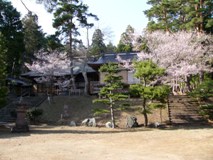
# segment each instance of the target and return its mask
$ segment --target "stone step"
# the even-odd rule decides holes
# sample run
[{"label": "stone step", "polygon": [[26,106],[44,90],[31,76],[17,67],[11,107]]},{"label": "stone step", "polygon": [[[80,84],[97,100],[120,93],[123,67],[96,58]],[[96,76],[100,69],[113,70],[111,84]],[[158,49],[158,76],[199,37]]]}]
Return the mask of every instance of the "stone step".
[{"label": "stone step", "polygon": [[194,99],[191,98],[187,96],[174,96],[169,99],[170,104],[170,114],[171,120],[173,124],[194,124],[201,123],[205,122],[204,118],[200,115],[199,114],[199,106],[198,102]]},{"label": "stone step", "polygon": [[183,108],[169,108],[173,111],[189,111],[187,112],[193,111],[191,112],[195,111],[198,111],[200,109],[196,108],[187,108],[181,107]]},{"label": "stone step", "polygon": [[203,119],[202,116],[192,115],[173,115],[173,119],[178,119],[176,118],[185,119]]},{"label": "stone step", "polygon": [[193,110],[191,109],[197,110],[200,108],[197,106],[187,106],[181,105],[183,106],[172,106],[169,108],[177,110],[178,109],[186,109]]},{"label": "stone step", "polygon": [[171,111],[178,112],[184,111],[187,112],[193,112],[197,111],[197,113],[199,109],[195,108],[171,108]]},{"label": "stone step", "polygon": [[179,118],[184,119],[182,118],[193,119],[202,119],[202,116],[196,115],[190,115],[184,114],[186,115],[181,114],[179,115],[173,115],[174,120],[175,118]]},{"label": "stone step", "polygon": [[179,114],[181,115],[174,115],[170,116],[172,117],[172,122],[175,123],[187,123],[185,122],[190,123],[197,123],[200,122],[198,123],[203,122],[205,121],[202,116],[196,115],[189,115],[185,114],[187,115]]},{"label": "stone step", "polygon": [[196,103],[192,104],[187,103],[183,103],[179,102],[181,103],[170,103],[170,106],[173,107],[185,106],[192,107],[197,106],[198,107],[200,105]]},{"label": "stone step", "polygon": [[200,122],[204,122],[205,120],[201,117],[184,117],[180,116],[182,117],[173,117],[172,122],[174,123],[178,123],[183,122],[181,123],[186,122],[191,123]]}]

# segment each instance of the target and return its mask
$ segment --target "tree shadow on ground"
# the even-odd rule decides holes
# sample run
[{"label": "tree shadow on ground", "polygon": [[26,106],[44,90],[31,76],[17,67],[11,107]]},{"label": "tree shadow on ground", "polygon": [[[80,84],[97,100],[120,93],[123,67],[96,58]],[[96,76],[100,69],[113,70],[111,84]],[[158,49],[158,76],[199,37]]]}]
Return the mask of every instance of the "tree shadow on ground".
[{"label": "tree shadow on ground", "polygon": [[5,139],[21,137],[27,137],[35,134],[36,135],[55,134],[112,134],[125,133],[136,132],[155,131],[160,130],[171,131],[183,129],[183,130],[187,130],[206,129],[213,129],[213,124],[209,123],[211,124],[193,125],[184,125],[186,124],[178,125],[168,125],[160,126],[156,128],[152,127],[145,127],[127,128],[116,128],[114,129],[102,127],[90,127],[78,126],[76,127],[49,125],[44,124],[40,125],[34,125],[30,126],[30,131],[28,132],[15,133],[11,133],[11,130],[7,128],[5,129],[0,128],[0,139]]},{"label": "tree shadow on ground", "polygon": [[150,131],[153,129],[149,128],[140,128],[122,129],[117,128],[113,129],[112,128],[94,127],[80,127],[82,126],[75,127],[61,126],[59,129],[59,126],[50,126],[46,125],[48,126],[31,126],[29,132],[11,133],[12,132],[8,129],[0,130],[0,139],[4,139],[20,137],[25,137],[30,136],[34,134],[44,135],[47,134],[111,134],[133,132],[137,132]]},{"label": "tree shadow on ground", "polygon": [[169,125],[166,127],[159,127],[159,129],[164,130],[180,130],[178,129],[189,130],[204,129],[213,129],[213,123],[209,123],[205,122],[207,123],[203,123],[195,124],[194,123],[192,124],[186,123],[185,125],[184,123],[176,124]]},{"label": "tree shadow on ground", "polygon": [[54,130],[55,126],[51,126],[53,127],[48,129],[49,128],[44,129],[40,128],[33,128],[31,131],[32,134],[65,134],[69,133],[74,134],[108,134],[117,133],[138,132],[147,131],[151,131],[154,129],[141,127],[135,128],[125,128],[127,129],[115,128],[116,129],[101,127],[91,127],[79,126],[75,127],[61,126],[58,130],[58,125],[56,130],[55,128]]},{"label": "tree shadow on ground", "polygon": [[31,135],[31,133],[30,132],[26,132],[12,133],[10,128],[6,128],[0,127],[0,140],[3,139],[8,139],[20,137],[27,137]]}]

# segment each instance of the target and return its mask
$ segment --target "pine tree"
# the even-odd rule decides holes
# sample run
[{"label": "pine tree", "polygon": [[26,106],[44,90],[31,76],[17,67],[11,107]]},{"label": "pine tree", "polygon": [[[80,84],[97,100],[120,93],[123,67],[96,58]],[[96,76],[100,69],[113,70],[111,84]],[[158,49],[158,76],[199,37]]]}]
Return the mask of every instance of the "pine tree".
[{"label": "pine tree", "polygon": [[112,42],[109,42],[106,47],[106,53],[115,53],[116,51],[116,46],[113,45]]},{"label": "pine tree", "polygon": [[[144,60],[146,61],[140,61],[134,62],[135,76],[136,78],[140,79],[140,83],[138,84],[131,85],[130,88],[132,91],[133,89],[135,93],[139,94],[142,100],[142,114],[144,115],[144,119],[145,125],[146,127],[148,124],[148,114],[151,113],[151,106],[156,105],[154,106],[161,107],[162,105],[163,102],[164,104],[164,100],[166,97],[167,94],[168,96],[169,91],[168,87],[163,85],[157,85],[159,86],[152,85],[152,82],[156,80],[161,76],[164,74],[164,69],[158,67],[156,64],[149,60]],[[157,100],[162,103],[161,104],[157,104],[149,103],[154,100]]]},{"label": "pine tree", "polygon": [[121,34],[121,37],[118,45],[117,46],[117,52],[132,52],[133,48],[134,31],[134,28],[132,26],[128,25],[125,32]]},{"label": "pine tree", "polygon": [[65,43],[67,43],[69,47],[68,51],[69,57],[71,61],[70,65],[71,71],[71,75],[72,85],[75,90],[75,85],[73,73],[73,57],[74,59],[73,50],[74,46],[77,42],[81,42],[76,37],[80,35],[79,30],[79,26],[84,27],[93,26],[93,24],[92,23],[88,23],[87,19],[88,17],[92,17],[96,19],[97,21],[98,17],[92,14],[93,13],[88,13],[88,6],[84,4],[78,0],[58,0],[56,9],[54,13],[55,18],[53,23],[53,27],[58,28],[59,32],[64,39]]},{"label": "pine tree", "polygon": [[47,50],[52,51],[57,50],[55,49],[60,49],[61,48],[62,50],[63,46],[57,34],[57,31],[55,34],[51,35],[47,35],[46,38],[46,44]]},{"label": "pine tree", "polygon": [[175,32],[181,30],[194,30],[198,32],[212,32],[213,21],[212,14],[212,8],[213,4],[212,0],[162,0],[158,1],[154,0],[150,0],[146,3],[152,6],[150,9],[144,11],[145,15],[149,18],[149,22],[147,26],[148,30],[152,31],[161,29],[162,30],[169,32]]},{"label": "pine tree", "polygon": [[26,55],[25,58],[28,58],[24,60],[28,62],[32,61],[30,60],[33,56],[34,53],[39,51],[40,49],[45,48],[46,48],[46,41],[44,36],[45,36],[41,29],[41,28],[38,24],[38,19],[36,15],[34,15],[30,12],[23,18],[22,22],[23,24],[24,41],[25,47],[25,51]]},{"label": "pine tree", "polygon": [[[148,29],[149,30],[153,31],[154,30],[162,29],[166,31],[171,31],[171,27],[174,31],[176,28],[175,29],[175,24],[176,22],[174,20],[175,9],[177,8],[178,4],[173,1],[165,0],[155,1],[157,0],[150,0],[146,3],[153,6],[148,10],[144,11],[145,15],[149,18]],[[172,27],[173,25],[174,27],[173,29]]]},{"label": "pine tree", "polygon": [[5,44],[5,39],[1,33],[0,34],[0,67],[1,65],[0,70],[0,107],[4,106],[6,102],[6,98],[7,90],[5,82],[6,82],[7,71],[6,70],[7,65],[6,60],[6,56],[7,50]]},{"label": "pine tree", "polygon": [[94,56],[95,54],[95,56],[99,56],[104,53],[106,52],[106,45],[104,43],[104,35],[100,29],[96,29],[94,32],[92,39],[92,43],[90,49],[90,54]]},{"label": "pine tree", "polygon": [[20,19],[20,13],[10,4],[12,3],[4,0],[0,0],[0,31],[4,37],[5,39],[5,45],[7,49],[6,53],[7,57],[6,58],[7,68],[7,72],[14,76],[20,73],[20,63],[21,55],[23,54],[24,50],[23,32],[22,23]]},{"label": "pine tree", "polygon": [[108,63],[110,64],[105,64],[102,66],[101,67],[99,71],[103,73],[105,73],[104,83],[104,87],[101,88],[100,93],[99,93],[101,97],[107,97],[103,99],[97,99],[92,102],[99,102],[107,104],[109,107],[111,115],[111,118],[112,128],[115,128],[115,122],[114,111],[117,106],[118,108],[118,104],[116,102],[120,101],[125,100],[128,96],[120,92],[122,90],[123,86],[122,81],[122,77],[119,75],[118,74],[120,70],[117,64],[116,64]]}]

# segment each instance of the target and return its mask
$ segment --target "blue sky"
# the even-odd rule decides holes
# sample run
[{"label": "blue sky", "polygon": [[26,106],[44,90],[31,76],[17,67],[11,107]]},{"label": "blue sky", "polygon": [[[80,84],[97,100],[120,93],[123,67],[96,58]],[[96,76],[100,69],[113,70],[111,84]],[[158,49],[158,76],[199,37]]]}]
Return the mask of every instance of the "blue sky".
[{"label": "blue sky", "polygon": [[[116,46],[120,38],[120,35],[125,31],[128,25],[131,25],[139,34],[146,27],[148,20],[142,12],[150,7],[146,4],[147,0],[84,0],[83,2],[89,6],[89,12],[97,15],[100,20],[94,22],[95,26],[89,32],[91,38],[94,30],[98,28],[102,30],[106,36],[106,41],[112,41]],[[49,34],[53,34],[55,30],[52,27],[52,15],[48,14],[42,5],[37,5],[33,2],[36,0],[23,0],[27,7],[38,15],[39,19],[39,25],[42,25],[43,31]],[[20,0],[11,0],[13,5],[18,11],[22,13],[22,17],[28,12],[21,3]],[[81,30],[82,40],[85,41],[86,30]]]}]

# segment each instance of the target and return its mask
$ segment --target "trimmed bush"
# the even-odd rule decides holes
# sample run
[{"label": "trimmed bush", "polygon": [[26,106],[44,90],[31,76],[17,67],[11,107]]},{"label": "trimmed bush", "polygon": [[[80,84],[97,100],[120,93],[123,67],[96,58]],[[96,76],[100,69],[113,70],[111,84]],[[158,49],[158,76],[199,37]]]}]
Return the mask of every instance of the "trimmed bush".
[{"label": "trimmed bush", "polygon": [[37,108],[33,108],[27,111],[27,118],[31,121],[29,122],[33,122],[35,124],[39,122],[41,115],[42,117],[43,111],[44,110]]},{"label": "trimmed bush", "polygon": [[207,119],[213,120],[213,104],[208,104],[204,105],[201,105],[199,113]]}]

